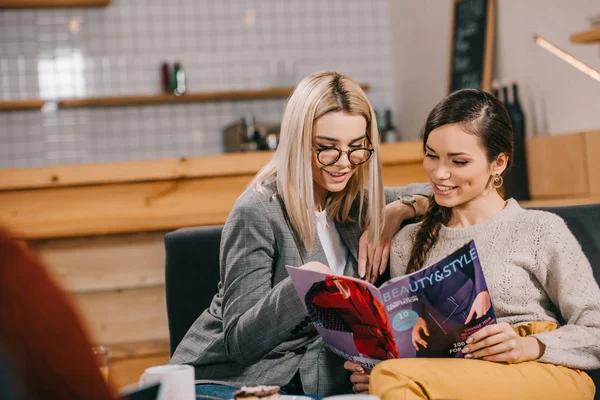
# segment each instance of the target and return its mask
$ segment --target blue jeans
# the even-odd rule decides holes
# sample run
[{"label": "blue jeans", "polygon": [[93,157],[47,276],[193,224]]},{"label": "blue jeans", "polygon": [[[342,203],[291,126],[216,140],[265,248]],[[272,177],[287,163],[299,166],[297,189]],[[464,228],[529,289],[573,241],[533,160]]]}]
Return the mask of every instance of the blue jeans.
[{"label": "blue jeans", "polygon": [[[196,390],[197,398],[202,399],[209,399],[218,400],[224,399],[226,400],[233,399],[233,392],[239,389],[235,387],[215,384],[196,384]],[[303,395],[316,400],[322,399],[322,397],[314,394],[307,394]],[[286,394],[285,390],[281,389],[281,394]]]}]

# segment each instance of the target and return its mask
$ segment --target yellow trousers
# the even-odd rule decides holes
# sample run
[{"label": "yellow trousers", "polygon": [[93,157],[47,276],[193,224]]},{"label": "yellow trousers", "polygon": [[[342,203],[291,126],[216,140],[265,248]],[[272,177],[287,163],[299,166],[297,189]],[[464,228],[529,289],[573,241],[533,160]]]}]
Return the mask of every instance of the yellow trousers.
[{"label": "yellow trousers", "polygon": [[[519,399],[569,400],[581,399],[592,400],[595,393],[595,387],[590,377],[582,371],[565,367],[533,361],[515,364],[498,363],[480,360],[436,358],[412,358],[388,360],[377,365],[373,370],[370,377],[370,392],[378,396],[383,400],[404,400],[423,399],[450,400],[459,399],[463,400],[478,399],[494,400]],[[557,329],[557,324],[545,322],[535,322],[530,324],[517,327],[515,331],[521,336]]]}]

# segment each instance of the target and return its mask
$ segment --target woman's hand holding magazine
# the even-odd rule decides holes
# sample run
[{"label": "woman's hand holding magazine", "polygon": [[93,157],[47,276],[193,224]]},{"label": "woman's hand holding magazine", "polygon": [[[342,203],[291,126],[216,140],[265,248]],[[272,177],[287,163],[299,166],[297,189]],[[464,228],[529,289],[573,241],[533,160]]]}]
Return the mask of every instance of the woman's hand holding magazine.
[{"label": "woman's hand holding magazine", "polygon": [[467,345],[462,350],[466,358],[482,359],[488,361],[514,363],[536,360],[544,353],[545,347],[539,340],[532,336],[520,337],[508,323],[501,323],[487,326],[476,332],[466,341]]},{"label": "woman's hand holding magazine", "polygon": [[344,368],[352,373],[351,377],[350,379],[353,385],[353,391],[358,394],[369,394],[369,387],[370,377],[369,372],[364,370],[359,364],[354,363],[350,361],[345,361]]}]

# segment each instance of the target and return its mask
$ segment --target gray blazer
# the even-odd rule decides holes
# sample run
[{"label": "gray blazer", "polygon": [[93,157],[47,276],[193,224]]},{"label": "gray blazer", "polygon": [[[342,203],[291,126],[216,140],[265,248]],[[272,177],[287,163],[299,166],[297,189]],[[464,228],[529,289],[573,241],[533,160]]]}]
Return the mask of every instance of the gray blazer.
[{"label": "gray blazer", "polygon": [[[177,348],[169,363],[195,365],[197,383],[215,383],[234,386],[266,384],[285,386],[299,370],[304,393],[314,393],[324,396],[350,391],[349,373],[342,368],[344,360],[327,349],[312,325],[310,319],[287,274],[286,265],[299,266],[311,261],[317,261],[327,264],[326,256],[317,236],[314,250],[307,251],[291,227],[283,203],[275,194],[277,186],[273,183],[267,186],[264,194],[248,188],[236,202],[225,224],[222,234],[220,253],[220,280],[218,291],[208,309],[203,312],[191,327]],[[357,277],[358,243],[362,231],[356,223],[335,224],[348,250],[349,256],[344,275]],[[386,203],[393,201],[399,194],[428,194],[432,192],[427,184],[414,184],[406,187],[386,189]]]}]

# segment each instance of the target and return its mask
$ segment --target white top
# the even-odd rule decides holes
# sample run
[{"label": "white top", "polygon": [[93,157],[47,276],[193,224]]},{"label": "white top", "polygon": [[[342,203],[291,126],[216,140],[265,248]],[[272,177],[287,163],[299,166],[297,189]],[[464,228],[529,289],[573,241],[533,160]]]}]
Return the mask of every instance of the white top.
[{"label": "white top", "polygon": [[[583,369],[600,369],[600,290],[593,275],[592,269],[577,240],[560,217],[549,212],[522,209],[515,200],[510,199],[504,209],[487,221],[465,228],[455,228],[441,227],[438,241],[426,255],[425,264],[430,265],[440,260],[469,241],[474,240],[498,322],[506,322],[514,326],[536,321],[558,322],[551,306],[556,305],[567,324],[554,331],[534,334],[547,348],[538,361]],[[411,251],[420,224],[412,224],[403,228],[392,240],[390,259],[392,277],[405,274]]]},{"label": "white top", "polygon": [[333,221],[328,220],[327,215],[325,210],[316,212],[316,219],[317,233],[327,259],[329,264],[329,268],[337,275],[343,275],[347,261],[348,253],[346,247],[343,243],[336,227]]}]

